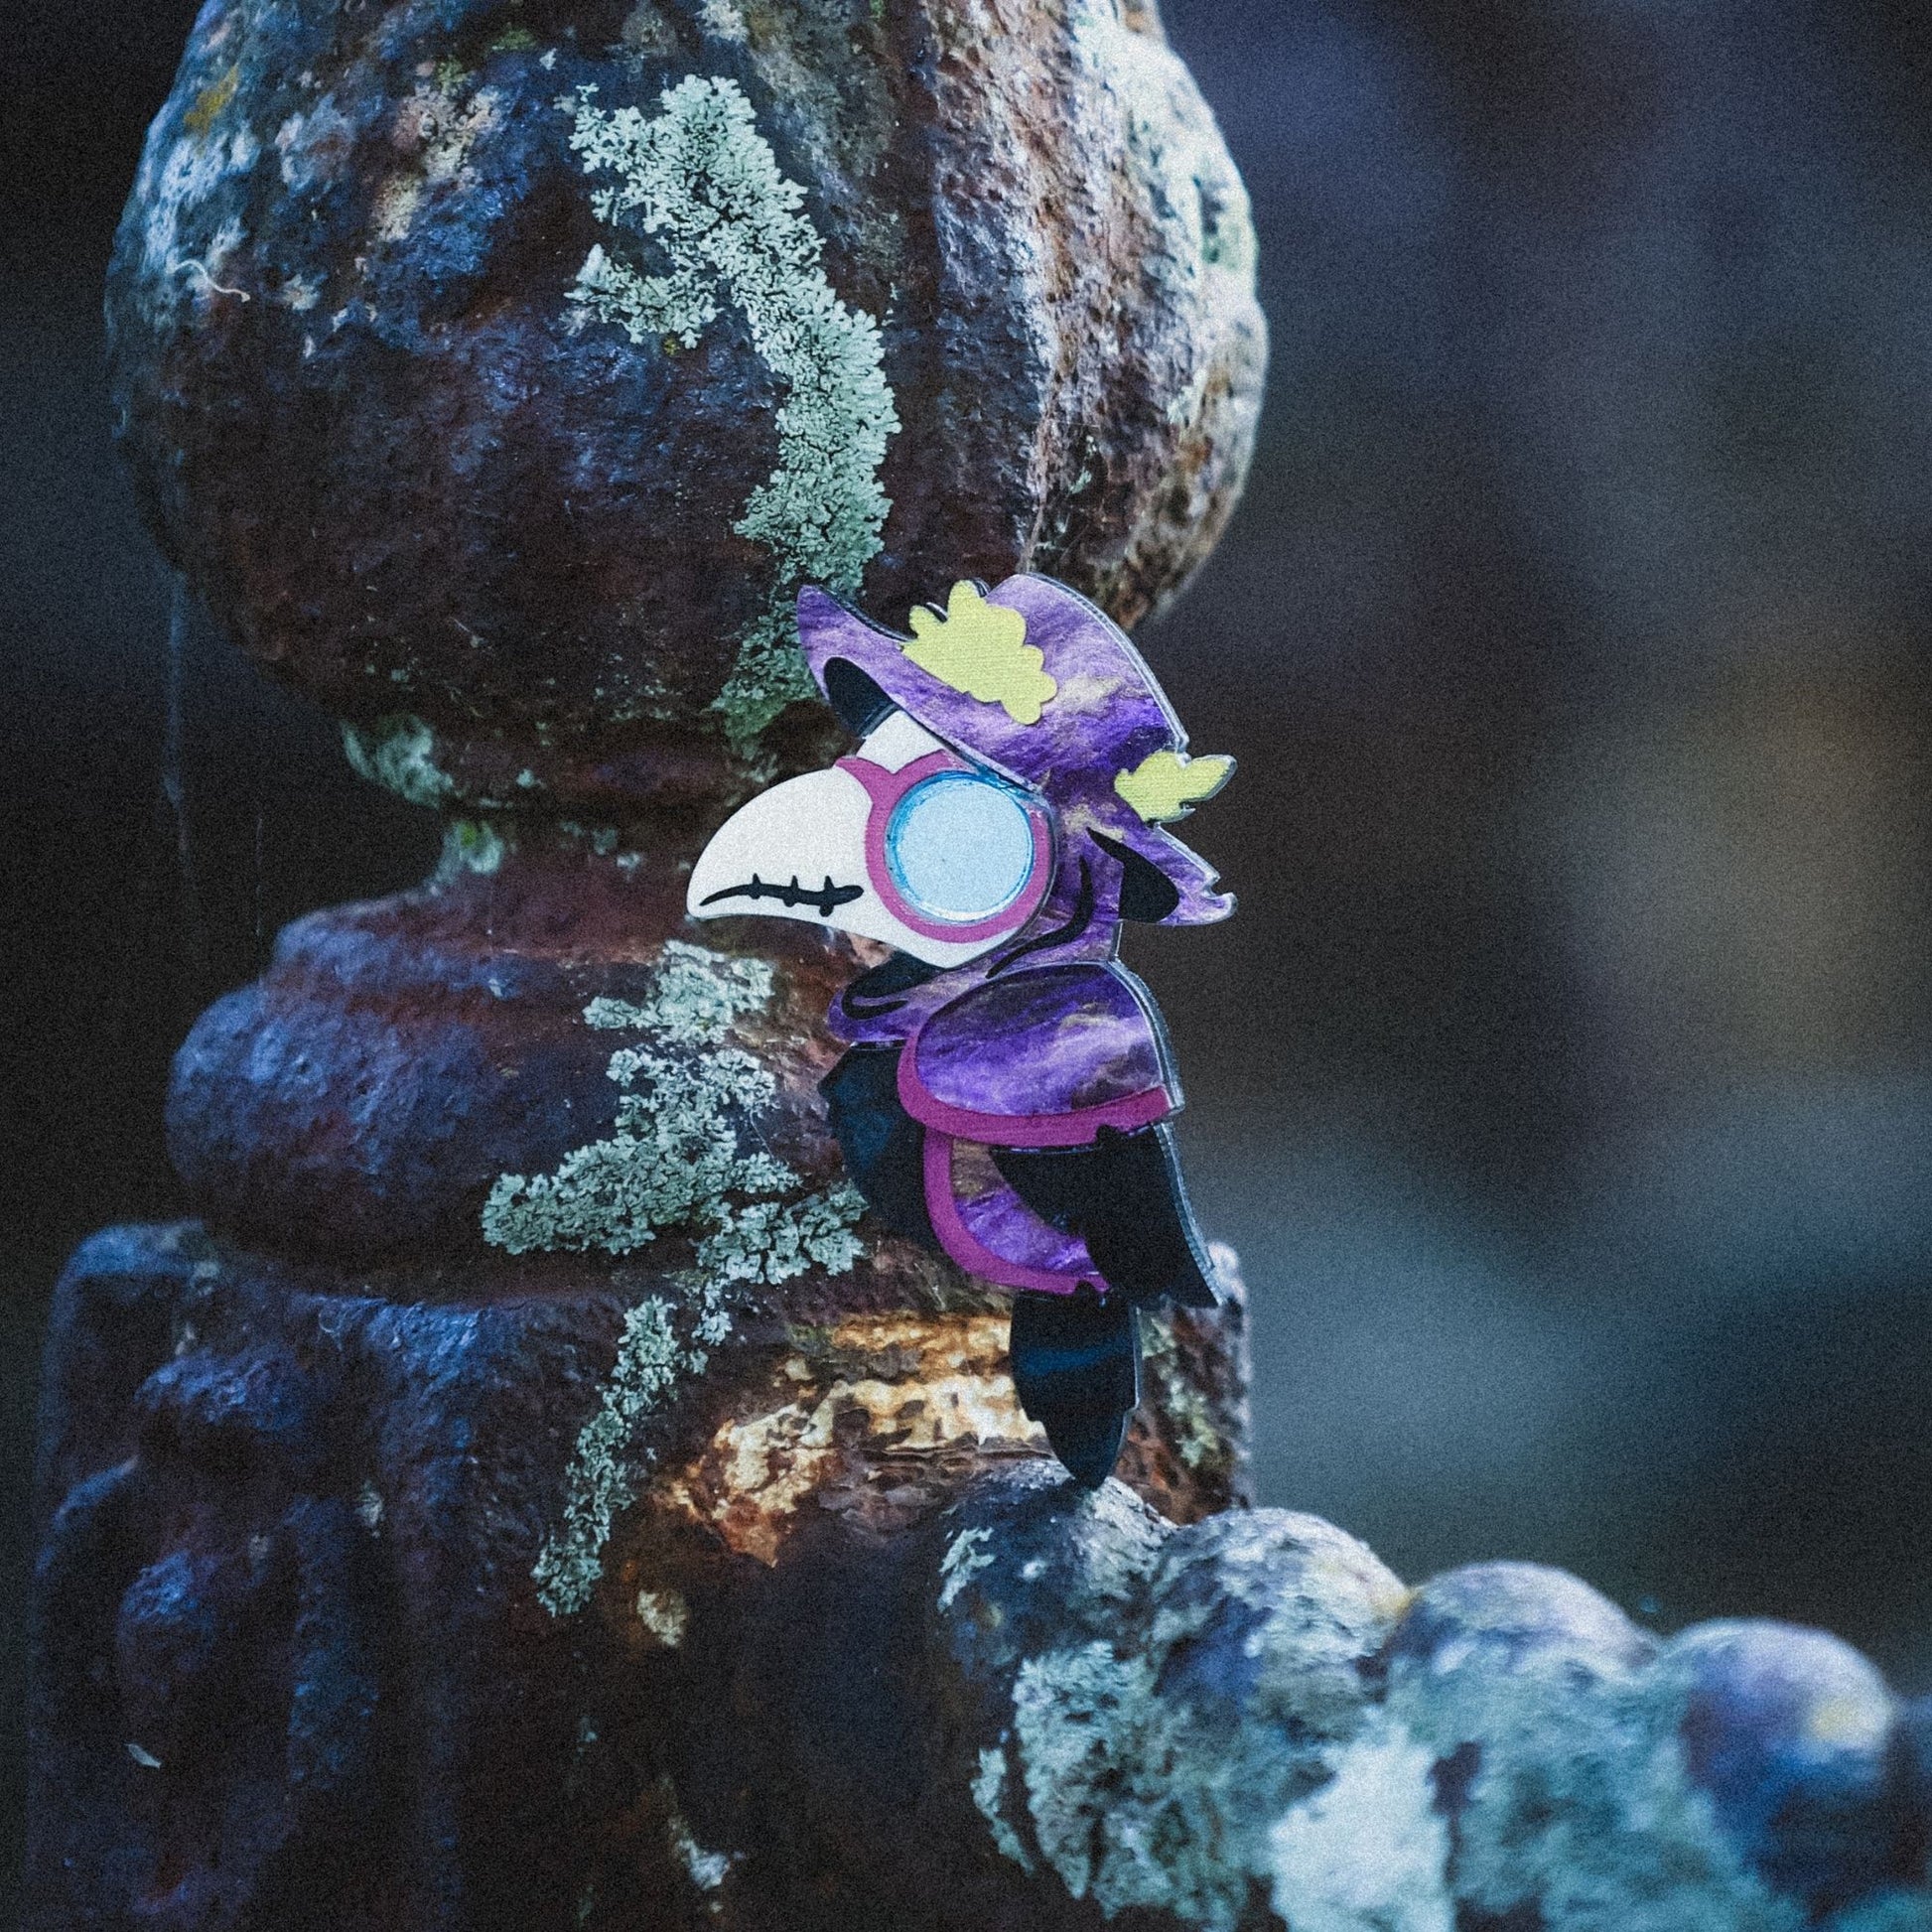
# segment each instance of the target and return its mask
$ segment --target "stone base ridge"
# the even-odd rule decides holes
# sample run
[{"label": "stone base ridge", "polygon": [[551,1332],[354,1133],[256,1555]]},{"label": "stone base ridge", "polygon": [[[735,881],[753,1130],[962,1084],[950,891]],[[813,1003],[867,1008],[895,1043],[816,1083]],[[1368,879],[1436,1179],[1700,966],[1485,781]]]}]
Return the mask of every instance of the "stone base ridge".
[{"label": "stone base ridge", "polygon": [[[723,1927],[732,1932],[1124,1925],[1423,1932],[1516,1926],[1924,1932],[1932,1723],[1842,1642],[1773,1622],[1715,1622],[1659,1639],[1574,1578],[1529,1564],[1476,1564],[1408,1588],[1353,1538],[1308,1515],[1232,1508],[1189,1427],[1142,1439],[1128,1460],[1160,1507],[1119,1481],[1082,1492],[1038,1452],[1001,1370],[1000,1318],[985,1309],[871,1311],[764,1328],[647,1274],[585,1273],[575,1292],[410,1303],[349,1276],[302,1281],[190,1225],[113,1229],[84,1246],[62,1283],[49,1357],[33,1644],[29,1929]],[[1208,1417],[1235,1413],[1233,1304],[1219,1342],[1177,1328],[1167,1347]]]},{"label": "stone base ridge", "polygon": [[[33,1623],[31,1926],[449,1926],[683,1923],[652,1903],[693,1887],[671,1773],[687,1726],[731,1707],[757,1657],[740,1639],[796,1597],[916,1542],[989,1472],[1051,1466],[1007,1378],[1004,1305],[984,1295],[843,1307],[840,1282],[801,1277],[794,1318],[768,1290],[734,1297],[648,1266],[548,1258],[521,1281],[500,1268],[472,1296],[448,1275],[414,1299],[405,1272],[361,1273],[267,1258],[187,1223],[110,1229],[82,1246],[59,1287],[47,1359],[37,1497],[41,1539]],[[1212,1316],[1177,1315],[1150,1333],[1150,1397],[1123,1468],[1170,1517],[1191,1520],[1236,1499],[1245,1362],[1237,1298]],[[814,1670],[870,1671],[867,1632],[840,1626]],[[734,1718],[747,1751],[759,1750],[759,1724]],[[589,1887],[609,1917],[577,1919]]]}]

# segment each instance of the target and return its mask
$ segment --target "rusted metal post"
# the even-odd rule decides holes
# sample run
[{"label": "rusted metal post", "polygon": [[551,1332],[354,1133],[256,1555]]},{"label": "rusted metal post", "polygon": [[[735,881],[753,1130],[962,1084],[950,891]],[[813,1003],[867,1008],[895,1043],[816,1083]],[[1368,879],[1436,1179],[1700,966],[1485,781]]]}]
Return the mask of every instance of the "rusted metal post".
[{"label": "rusted metal post", "polygon": [[1300,1932],[1924,1925],[1919,1734],[1861,1659],[1815,1635],[1725,1625],[1658,1647],[1573,1580],[1502,1565],[1406,1590],[1364,1549],[1312,1519],[1241,1510],[1244,1385],[1238,1282],[1219,1315],[1168,1317],[1121,1483],[1083,1499],[1040,1456],[1003,1371],[1003,1304],[866,1221],[842,1179],[816,1104],[825,1000],[855,959],[791,927],[684,928],[683,873],[713,824],[756,783],[828,749],[781,624],[799,583],[824,582],[890,615],[962,575],[1048,570],[1133,621],[1184,578],[1227,516],[1250,445],[1263,356],[1242,189],[1148,0],[211,0],[149,143],[109,285],[121,432],[163,546],[245,648],[342,714],[357,766],[449,819],[445,864],[419,891],[298,921],[262,981],[211,1008],[179,1056],[169,1124],[197,1221],[106,1232],[74,1257],[55,1311],[41,1446],[29,1923],[37,1927],[956,1927],[1287,1922]]}]

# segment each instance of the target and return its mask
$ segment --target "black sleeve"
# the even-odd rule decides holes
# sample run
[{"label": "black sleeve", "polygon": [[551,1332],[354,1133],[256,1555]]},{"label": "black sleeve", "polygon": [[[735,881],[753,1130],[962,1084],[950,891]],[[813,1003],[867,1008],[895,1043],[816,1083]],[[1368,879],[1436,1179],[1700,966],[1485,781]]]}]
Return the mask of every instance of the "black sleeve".
[{"label": "black sleeve", "polygon": [[1032,1210],[1060,1230],[1082,1236],[1105,1282],[1138,1303],[1169,1297],[1186,1306],[1214,1306],[1210,1269],[1179,1171],[1171,1133],[1164,1123],[1125,1134],[1105,1127],[1091,1147],[1044,1150],[993,1149],[993,1158],[1002,1175]]},{"label": "black sleeve", "polygon": [[893,1231],[934,1250],[940,1249],[925,1204],[923,1168],[924,1129],[906,1113],[897,1097],[897,1074],[900,1046],[854,1046],[819,1083],[827,1102],[831,1128],[840,1146],[851,1177],[869,1205]]}]

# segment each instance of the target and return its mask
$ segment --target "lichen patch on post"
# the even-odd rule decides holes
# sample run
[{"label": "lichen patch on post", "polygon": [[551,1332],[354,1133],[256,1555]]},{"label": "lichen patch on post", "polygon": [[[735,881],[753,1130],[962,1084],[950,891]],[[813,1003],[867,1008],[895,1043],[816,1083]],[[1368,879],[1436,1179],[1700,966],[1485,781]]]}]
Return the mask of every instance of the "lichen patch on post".
[{"label": "lichen patch on post", "polygon": [[1333,1753],[1331,1780],[1286,1813],[1271,1834],[1275,1911],[1298,1932],[1453,1932],[1455,1915],[1446,1870],[1449,1847],[1448,1826],[1434,1805],[1433,1756],[1398,1725],[1375,1728]]},{"label": "lichen patch on post", "polygon": [[[158,160],[153,149],[144,158],[136,193],[145,209],[142,245],[148,288],[156,305],[172,311],[184,295],[246,297],[246,292],[219,280],[224,262],[246,238],[238,222],[231,217],[218,221],[198,248],[192,242],[183,250],[182,227],[229,177],[247,173],[259,154],[259,143],[245,127],[224,138],[215,128],[227,101],[212,106],[205,125],[196,130],[193,112],[183,123],[188,129]],[[207,103],[219,87],[203,95]]]},{"label": "lichen patch on post", "polygon": [[[546,1543],[536,1570],[540,1599],[557,1615],[580,1609],[595,1587],[613,1521],[634,1496],[638,1467],[654,1457],[632,1447],[638,1428],[686,1374],[703,1373],[713,1348],[732,1332],[724,1294],[734,1283],[779,1282],[816,1267],[834,1275],[850,1269],[862,1250],[852,1230],[863,1204],[848,1186],[806,1193],[800,1176],[758,1145],[741,1152],[741,1132],[756,1143],[756,1119],[775,1098],[774,1078],[749,1052],[727,1043],[734,1023],[768,1006],[775,985],[771,965],[669,940],[644,1000],[595,999],[584,1010],[585,1024],[598,1031],[644,1034],[650,1043],[618,1048],[606,1071],[622,1093],[614,1135],[572,1151],[551,1174],[499,1176],[482,1211],[485,1238],[514,1254],[544,1249],[627,1253],[671,1228],[689,1229],[697,1236],[690,1339],[679,1340],[666,1302],[654,1297],[629,1312],[614,1370],[597,1411],[583,1429],[569,1472],[564,1524]],[[810,1451],[829,1442],[829,1418],[771,1418],[772,1454],[790,1470],[789,1482],[767,1483],[767,1514],[795,1508],[810,1480]],[[760,1444],[750,1439],[721,1447],[727,1467],[721,1486],[729,1497],[755,1485],[747,1471],[760,1459]]]},{"label": "lichen patch on post", "polygon": [[[1014,1729],[1034,1833],[1042,1857],[1076,1898],[1091,1897],[1107,1918],[1134,1907],[1172,1914],[1186,1925],[1231,1932],[1247,1922],[1252,1885],[1265,1875],[1265,1833],[1261,1810],[1298,1755],[1294,1737],[1258,1724],[1231,1735],[1163,1684],[1158,1658],[1125,1645],[1099,1640],[1023,1661],[1014,1686]],[[1421,1932],[1364,1921],[1360,1932]]]},{"label": "lichen patch on post", "polygon": [[435,809],[455,796],[456,781],[434,762],[435,735],[428,723],[408,714],[392,714],[364,726],[346,722],[342,729],[345,755],[352,769],[365,780],[385,786],[409,802]]},{"label": "lichen patch on post", "polygon": [[1710,1799],[1687,1776],[1679,1733],[1682,1712],[1680,1688],[1653,1666],[1609,1656],[1586,1658],[1572,1648],[1503,1661],[1495,1646],[1453,1642],[1427,1660],[1398,1660],[1388,1688],[1389,1716],[1443,1762],[1459,1752],[1474,1763],[1455,1813],[1455,1893],[1475,1914],[1502,1919],[1533,1909],[1550,1928],[1615,1926],[1618,1932],[1798,1932],[1807,1915],[1797,1900],[1773,1894],[1721,1831]]},{"label": "lichen patch on post", "polygon": [[864,1204],[848,1184],[808,1192],[801,1176],[759,1145],[755,1123],[776,1098],[774,1077],[751,1053],[727,1043],[734,1021],[769,1005],[773,969],[764,961],[732,958],[680,941],[666,942],[650,994],[641,1004],[600,997],[585,1008],[584,1022],[595,1030],[643,1033],[649,1043],[619,1048],[606,1065],[608,1077],[621,1091],[612,1135],[573,1149],[550,1173],[499,1175],[483,1206],[484,1238],[513,1254],[547,1251],[629,1253],[670,1229],[688,1229],[696,1236],[698,1271],[708,1283],[779,1283],[816,1268],[833,1275],[848,1272],[864,1250],[853,1230]]},{"label": "lichen patch on post", "polygon": [[1226,1462],[1230,1454],[1229,1441],[1202,1389],[1186,1373],[1175,1342],[1173,1310],[1167,1308],[1145,1310],[1142,1315],[1143,1359],[1151,1382],[1154,1401],[1173,1440],[1175,1452],[1185,1469],[1194,1473]]},{"label": "lichen patch on post", "polygon": [[480,87],[468,101],[460,103],[456,97],[472,78],[453,63],[439,64],[434,84],[422,83],[397,107],[391,145],[411,158],[407,165],[387,178],[377,191],[371,208],[371,230],[376,239],[390,243],[404,239],[429,196],[449,184],[466,193],[476,187],[475,172],[468,164],[472,148],[494,126],[502,103],[492,88]]},{"label": "lichen patch on post", "polygon": [[454,819],[446,825],[444,846],[437,874],[438,882],[448,882],[463,874],[489,876],[498,872],[510,849],[510,843],[496,825],[485,819]]},{"label": "lichen patch on post", "polygon": [[587,1025],[606,1031],[639,1030],[654,1033],[669,1044],[696,1047],[721,1043],[735,1019],[765,1009],[774,993],[774,972],[768,961],[721,954],[675,939],[664,946],[649,995],[639,1004],[602,997],[591,1001],[584,1012]]},{"label": "lichen patch on post", "polygon": [[[1024,1661],[1014,1688],[1015,1729],[1025,1766],[1028,1803],[1040,1851],[1075,1898],[1092,1896],[1108,1917],[1132,1904],[1173,1910],[1176,1884],[1145,1831],[1145,1806],[1173,1770],[1167,1711],[1157,1698],[1154,1673],[1146,1658],[1119,1655],[1111,1644],[1099,1641]],[[1109,1828],[1131,1806],[1134,1826],[1127,1834]]]},{"label": "lichen patch on post", "polygon": [[941,1587],[938,1597],[938,1606],[942,1611],[949,1608],[975,1572],[990,1567],[994,1560],[986,1546],[992,1541],[991,1532],[983,1528],[970,1528],[961,1532],[949,1545],[940,1565]]},{"label": "lichen patch on post", "polygon": [[970,1787],[975,1807],[987,1821],[997,1849],[1030,1875],[1035,1867],[1032,1857],[1006,1813],[1008,1767],[1005,1747],[1001,1746],[982,1748],[978,1755],[978,1771]]},{"label": "lichen patch on post", "polygon": [[567,1474],[564,1522],[544,1543],[534,1570],[539,1601],[556,1617],[575,1613],[587,1603],[602,1574],[602,1558],[616,1515],[633,1499],[635,1484],[634,1437],[643,1420],[662,1405],[686,1374],[704,1372],[706,1354],[679,1341],[668,1302],[653,1296],[626,1312],[613,1370],[595,1412],[581,1431]]},{"label": "lichen patch on post", "polygon": [[[856,596],[867,564],[880,551],[889,502],[878,480],[889,440],[899,428],[876,319],[841,302],[821,266],[822,239],[801,207],[805,192],[782,174],[740,86],[729,78],[692,75],[664,90],[654,118],[631,106],[603,110],[585,87],[574,100],[572,142],[589,174],[612,174],[617,185],[597,189],[591,203],[600,221],[650,237],[669,272],[646,275],[599,245],[587,256],[571,293],[577,312],[622,328],[634,344],[695,345],[724,299],[743,315],[758,353],[780,384],[778,468],[748,498],[734,531],[764,546],[774,562],[774,582],[764,610],[742,636],[738,665],[715,703],[733,746],[745,751],[787,704],[813,693],[796,645],[791,608],[797,589],[808,583]],[[743,38],[743,18],[729,0],[707,0],[706,28],[725,40]]]},{"label": "lichen patch on post", "polygon": [[689,1606],[682,1593],[674,1589],[644,1587],[638,1591],[635,1606],[639,1621],[648,1634],[662,1647],[674,1649],[681,1645],[689,1620]]},{"label": "lichen patch on post", "polygon": [[[1117,1483],[1083,1503],[1077,1571],[1056,1589],[1074,1640],[1020,1659],[1012,1685],[1011,1751],[1039,1856],[1076,1897],[1091,1898],[1107,1918],[1136,1907],[1170,1914],[1186,1925],[1226,1932],[1252,1923],[1256,1895],[1272,1885],[1283,1819],[1293,1846],[1342,1861],[1335,1872],[1310,1865],[1304,1901],[1362,1899],[1357,1918],[1311,1918],[1318,1932],[1438,1932],[1423,1908],[1401,1917],[1429,1888],[1353,1868],[1353,1850],[1337,1851],[1368,1782],[1415,1794],[1394,1772],[1435,1761],[1415,1745],[1400,1763],[1347,1754],[1374,1723],[1374,1679],[1365,1666],[1384,1644],[1404,1596],[1399,1584],[1362,1546],[1314,1519],[1272,1511],[1226,1516],[1178,1529],[1148,1513]],[[972,1577],[951,1613],[974,1627],[1018,1587],[1042,1587],[1023,1564]],[[1335,1788],[1343,1764],[1352,1772],[1328,1810],[1300,1811],[1318,1791]],[[995,1796],[991,1772],[983,1760],[975,1795]]]},{"label": "lichen patch on post", "polygon": [[705,1899],[706,1905],[715,1914],[722,1904],[719,1894],[743,1854],[708,1851],[700,1845],[681,1809],[674,1786],[668,1776],[659,1779],[658,1793],[663,1809],[665,1839],[675,1863]]},{"label": "lichen patch on post", "polygon": [[702,29],[708,36],[731,43],[742,44],[748,40],[748,27],[744,16],[735,0],[700,0],[699,21]]},{"label": "lichen patch on post", "polygon": [[1237,305],[1251,290],[1257,247],[1248,196],[1185,66],[1160,36],[1134,31],[1121,20],[1114,0],[1082,0],[1074,12],[1075,44],[1096,73],[1105,75],[1120,104],[1126,147],[1154,200],[1160,243],[1148,270],[1207,310]]}]

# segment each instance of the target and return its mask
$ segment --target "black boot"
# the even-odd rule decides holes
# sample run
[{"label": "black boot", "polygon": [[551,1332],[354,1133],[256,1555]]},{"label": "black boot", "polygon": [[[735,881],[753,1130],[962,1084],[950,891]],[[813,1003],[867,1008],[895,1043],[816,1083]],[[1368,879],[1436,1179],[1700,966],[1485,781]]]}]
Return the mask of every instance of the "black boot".
[{"label": "black boot", "polygon": [[1100,1296],[1085,1286],[1067,1296],[1022,1292],[1015,1295],[1011,1323],[1010,1357],[1017,1394],[1026,1413],[1044,1428],[1053,1451],[1077,1482],[1097,1489],[1112,1471],[1129,1418],[1140,1400],[1140,1336],[1137,1311],[1123,1293]]}]

